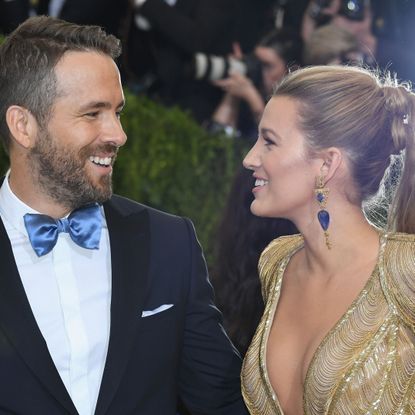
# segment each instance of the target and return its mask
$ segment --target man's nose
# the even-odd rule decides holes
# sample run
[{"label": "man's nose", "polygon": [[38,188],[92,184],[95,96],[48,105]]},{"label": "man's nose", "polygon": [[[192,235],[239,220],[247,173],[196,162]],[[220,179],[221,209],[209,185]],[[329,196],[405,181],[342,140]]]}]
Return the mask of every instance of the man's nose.
[{"label": "man's nose", "polygon": [[106,143],[111,143],[118,147],[123,146],[127,140],[127,137],[123,129],[122,125],[118,116],[114,116],[109,120],[107,120],[103,136]]}]

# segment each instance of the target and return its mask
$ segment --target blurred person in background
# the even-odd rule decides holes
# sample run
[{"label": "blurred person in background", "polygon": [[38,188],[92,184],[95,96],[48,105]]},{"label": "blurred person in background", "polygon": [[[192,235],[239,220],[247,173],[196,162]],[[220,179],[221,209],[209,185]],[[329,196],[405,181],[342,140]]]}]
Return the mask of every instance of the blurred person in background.
[{"label": "blurred person in background", "polygon": [[[233,132],[237,130],[244,136],[252,138],[257,134],[257,125],[262,115],[267,98],[271,95],[274,85],[279,82],[290,69],[295,69],[301,66],[303,46],[301,38],[296,32],[290,29],[281,29],[270,32],[257,44],[252,55],[246,58],[245,73],[236,70],[230,73],[229,77],[214,81],[214,85],[223,90],[225,94],[220,104],[214,112],[209,128],[214,131],[222,129]],[[234,58],[242,60],[242,52],[236,48]]]},{"label": "blurred person in background", "polygon": [[304,47],[303,60],[305,66],[312,65],[330,65],[349,64],[362,65],[364,57],[360,49],[358,41],[354,35],[348,31],[332,24],[328,24],[318,28],[313,32],[305,43]]},{"label": "blurred person in background", "polygon": [[415,82],[415,50],[412,45],[415,37],[415,1],[409,0],[310,0],[303,16],[302,31],[303,40],[308,41],[313,31],[320,26],[330,23],[349,32],[355,36],[359,44],[360,49],[364,56],[365,63],[375,67],[385,68],[396,73],[400,79],[409,79]]},{"label": "blurred person in background", "polygon": [[348,2],[344,0],[311,0],[303,16],[301,33],[305,43],[309,40],[312,33],[319,27],[329,23],[351,33],[356,39],[367,63],[374,63],[376,50],[376,38],[372,31],[373,13],[370,2],[366,0],[355,0]]},{"label": "blurred person in background", "polygon": [[203,73],[198,80],[195,65],[195,55],[200,53],[205,56],[231,54],[235,23],[235,16],[238,5],[237,0],[132,0],[134,10],[130,24],[128,39],[127,64],[129,84],[136,92],[142,92],[168,105],[178,105],[184,109],[189,110],[199,122],[209,118],[220,100],[222,95],[221,91],[211,85],[208,79],[209,73],[204,77]]}]

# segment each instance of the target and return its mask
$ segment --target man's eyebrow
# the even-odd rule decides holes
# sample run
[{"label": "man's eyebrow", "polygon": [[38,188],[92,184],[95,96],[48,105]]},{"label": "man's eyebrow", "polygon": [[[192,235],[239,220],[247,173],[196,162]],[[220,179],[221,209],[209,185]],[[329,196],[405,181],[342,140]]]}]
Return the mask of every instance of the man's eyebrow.
[{"label": "man's eyebrow", "polygon": [[[112,108],[112,104],[110,102],[104,101],[92,101],[80,107],[80,112],[93,109],[110,109]],[[118,105],[116,108],[119,109],[119,108],[123,108],[125,104],[125,100],[122,100]]]}]

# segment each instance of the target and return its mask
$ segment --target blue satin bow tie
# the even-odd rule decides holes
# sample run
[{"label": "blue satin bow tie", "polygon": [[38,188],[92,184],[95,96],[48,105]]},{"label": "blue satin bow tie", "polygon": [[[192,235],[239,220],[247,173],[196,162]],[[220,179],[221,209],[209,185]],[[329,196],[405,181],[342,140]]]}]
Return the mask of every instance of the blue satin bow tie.
[{"label": "blue satin bow tie", "polygon": [[50,252],[56,244],[59,232],[64,232],[68,233],[73,241],[80,246],[89,249],[98,249],[102,226],[102,214],[99,205],[93,204],[78,209],[74,211],[66,218],[56,220],[46,215],[40,214],[24,214],[24,220],[25,224],[31,244],[38,257],[42,256]]}]

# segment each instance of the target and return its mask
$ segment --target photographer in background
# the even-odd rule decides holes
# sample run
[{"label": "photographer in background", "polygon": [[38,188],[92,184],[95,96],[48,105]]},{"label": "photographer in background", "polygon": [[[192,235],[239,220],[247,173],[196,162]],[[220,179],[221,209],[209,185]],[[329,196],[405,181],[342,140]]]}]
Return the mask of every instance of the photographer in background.
[{"label": "photographer in background", "polygon": [[375,61],[375,57],[377,40],[372,31],[372,8],[369,0],[311,0],[303,16],[303,20],[301,33],[304,41],[307,42],[316,28],[329,23],[342,29],[347,31],[356,37],[361,51],[363,53],[365,62],[372,65]]},{"label": "photographer in background", "polygon": [[309,40],[311,34],[316,28],[329,23],[346,30],[355,36],[365,57],[365,62],[375,67],[386,68],[390,71],[396,73],[398,78],[415,81],[415,50],[412,45],[415,37],[415,2],[411,0],[377,0],[369,3],[369,0],[311,0],[303,17],[302,36],[305,41]]},{"label": "photographer in background", "polygon": [[327,24],[316,29],[311,35],[304,46],[303,60],[304,66],[317,65],[339,65],[343,64],[360,66],[363,62],[363,55],[360,50],[359,44],[355,36],[346,30],[332,24]]},{"label": "photographer in background", "polygon": [[190,111],[199,122],[209,118],[220,100],[222,92],[206,81],[199,81],[194,79],[192,63],[196,53],[200,52],[212,55],[226,55],[232,52],[232,43],[234,34],[235,16],[238,4],[236,0],[131,0],[134,8],[130,26],[128,41],[128,67],[129,86],[138,92],[142,92],[168,105],[174,104]]},{"label": "photographer in background", "polygon": [[251,138],[256,136],[258,122],[262,115],[266,100],[271,94],[274,86],[286,74],[289,69],[294,69],[301,65],[302,55],[302,41],[297,32],[289,29],[283,29],[270,31],[255,47],[253,55],[243,58],[240,50],[236,45],[233,57],[243,63],[244,70],[239,70],[237,65],[230,69],[228,77],[213,81],[214,85],[225,91],[225,95],[213,115],[208,129],[215,131],[223,129],[227,133],[232,134],[236,132],[246,137]]}]

